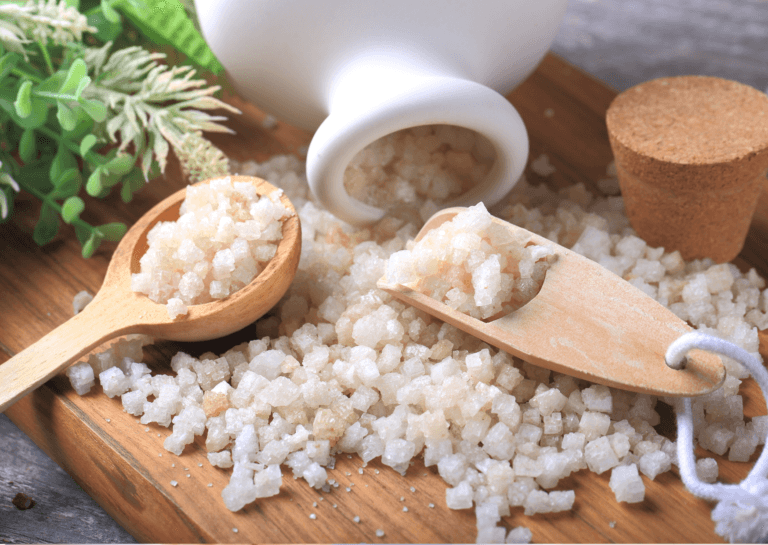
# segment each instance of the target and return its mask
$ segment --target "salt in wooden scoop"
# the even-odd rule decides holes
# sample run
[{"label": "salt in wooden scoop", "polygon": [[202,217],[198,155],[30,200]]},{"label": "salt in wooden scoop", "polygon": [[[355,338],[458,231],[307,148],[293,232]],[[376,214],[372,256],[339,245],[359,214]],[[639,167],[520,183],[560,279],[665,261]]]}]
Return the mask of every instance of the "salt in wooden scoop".
[{"label": "salt in wooden scoop", "polygon": [[[699,350],[690,351],[684,370],[674,370],[665,364],[664,355],[670,344],[681,335],[692,330],[684,321],[643,292],[595,262],[526,230],[493,217],[494,222],[523,235],[532,244],[548,246],[554,250],[555,258],[549,267],[539,293],[523,307],[487,323],[457,311],[440,302],[405,285],[388,283],[386,277],[379,280],[378,287],[399,299],[527,362],[558,372],[616,388],[663,396],[696,396],[715,390],[725,379],[724,365],[719,356]],[[448,208],[433,215],[415,238],[419,242],[427,232],[454,218],[464,208]]]},{"label": "salt in wooden scoop", "polygon": [[[187,190],[182,189],[159,203],[137,221],[125,235],[117,247],[109,264],[103,284],[93,300],[78,314],[0,366],[0,413],[30,391],[35,389],[103,342],[120,335],[137,333],[175,341],[200,341],[221,337],[239,330],[258,319],[277,303],[291,283],[297,269],[301,247],[301,232],[299,219],[286,195],[281,195],[282,204],[293,213],[283,223],[283,238],[279,242],[276,253],[262,272],[246,286],[226,298],[208,303],[190,306],[188,314],[173,320],[169,316],[165,305],[153,302],[145,295],[131,291],[131,274],[140,272],[140,259],[148,249],[147,234],[157,222],[178,220],[180,207]],[[245,176],[231,176],[233,182],[249,182],[255,184],[258,195],[267,195],[278,189],[261,179]]]}]

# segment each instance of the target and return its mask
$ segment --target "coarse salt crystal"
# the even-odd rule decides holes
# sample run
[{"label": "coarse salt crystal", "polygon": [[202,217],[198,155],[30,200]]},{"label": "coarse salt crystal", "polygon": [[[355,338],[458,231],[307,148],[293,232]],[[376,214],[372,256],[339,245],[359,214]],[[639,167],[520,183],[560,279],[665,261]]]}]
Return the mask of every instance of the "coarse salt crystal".
[{"label": "coarse salt crystal", "polygon": [[[507,516],[509,506],[522,506],[528,512],[551,512],[573,506],[573,491],[549,491],[561,478],[587,467],[598,472],[612,469],[611,484],[618,498],[639,499],[640,472],[650,476],[674,461],[675,444],[659,436],[653,428],[659,421],[654,398],[594,386],[520,362],[419,311],[392,301],[374,286],[387,269],[387,257],[412,248],[418,225],[393,216],[366,230],[343,225],[311,201],[297,158],[279,157],[262,166],[248,163],[244,169],[281,184],[300,210],[304,241],[297,280],[271,316],[256,323],[257,339],[220,355],[176,355],[170,363],[177,376],[151,376],[150,371],[124,364],[120,347],[81,364],[96,375],[117,366],[129,380],[130,390],[122,394],[125,410],[181,433],[193,424],[172,421],[189,405],[201,406],[205,393],[224,396],[221,413],[203,418],[206,449],[222,458],[236,454],[223,498],[234,511],[261,497],[277,494],[282,480],[279,465],[296,455],[294,467],[311,485],[332,491],[325,472],[341,454],[357,453],[365,464],[390,451],[387,459],[399,470],[418,454],[450,482],[445,501],[451,509],[477,508],[477,518],[490,524],[478,529],[478,539],[515,541],[514,531],[503,537],[496,517]],[[648,292],[699,328],[731,339],[755,353],[759,343],[751,319],[768,309],[759,276],[702,260],[686,262],[677,254],[651,247],[630,232],[620,197],[593,197],[578,185],[555,194],[545,187],[531,187],[523,178],[518,184],[521,193],[498,213],[501,217],[587,255]],[[739,457],[747,456],[754,442],[764,442],[768,417],[756,417],[744,424],[743,402],[736,397],[745,371],[729,363],[723,392],[694,402],[695,435],[701,445]],[[429,269],[432,258],[465,261],[477,269],[489,258],[468,256],[479,241],[465,236],[448,238],[428,258],[413,265]],[[236,268],[249,233],[232,231],[232,223],[210,220],[210,238],[228,239]],[[294,399],[279,380],[267,397],[289,403],[280,407],[265,403],[259,393],[281,377],[300,389]],[[716,479],[716,462],[707,458],[696,463],[703,480]],[[448,294],[454,285],[437,276],[431,289]],[[446,462],[456,456],[465,461],[453,476]],[[487,224],[489,217],[468,218],[466,227]],[[232,282],[219,281],[220,294],[229,293]],[[141,350],[130,349],[132,361],[140,361]],[[461,304],[461,293],[451,292],[452,302]],[[636,475],[620,475],[632,463]],[[253,360],[268,351],[279,357]],[[522,259],[519,266],[528,271],[531,260]],[[198,250],[208,251],[207,242],[200,240]],[[192,268],[201,279],[205,267]],[[500,449],[503,437],[512,438]],[[445,249],[456,255],[440,256]],[[463,280],[471,287],[472,275]]]},{"label": "coarse salt crystal", "polygon": [[273,202],[270,196],[260,196],[237,181],[233,186],[230,177],[214,179],[206,186],[189,186],[185,200],[181,206],[179,219],[174,222],[158,222],[146,236],[150,247],[140,261],[141,271],[131,276],[131,289],[148,295],[153,301],[166,304],[170,318],[174,319],[187,314],[189,305],[201,304],[225,297],[249,283],[260,271],[274,254],[275,242],[280,240],[280,222],[291,213],[279,201]]}]

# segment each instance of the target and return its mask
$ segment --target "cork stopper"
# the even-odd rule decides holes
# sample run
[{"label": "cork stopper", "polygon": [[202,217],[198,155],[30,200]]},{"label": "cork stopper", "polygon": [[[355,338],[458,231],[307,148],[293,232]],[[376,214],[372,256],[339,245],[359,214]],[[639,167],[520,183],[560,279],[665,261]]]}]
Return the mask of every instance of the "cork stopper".
[{"label": "cork stopper", "polygon": [[668,251],[679,250],[685,259],[710,257],[718,262],[730,261],[741,252],[768,168],[768,96],[747,85],[715,77],[685,76],[658,79],[642,83],[617,96],[608,109],[606,120],[627,214],[634,230],[651,245],[664,247]]}]

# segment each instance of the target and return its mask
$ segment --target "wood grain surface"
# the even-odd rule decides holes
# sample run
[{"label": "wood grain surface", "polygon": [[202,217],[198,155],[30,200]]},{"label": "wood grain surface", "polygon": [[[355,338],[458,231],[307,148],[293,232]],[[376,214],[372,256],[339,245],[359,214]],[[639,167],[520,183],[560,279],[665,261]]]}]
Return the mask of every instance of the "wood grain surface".
[{"label": "wood grain surface", "polygon": [[[359,457],[340,456],[329,476],[341,485],[325,495],[286,475],[280,495],[255,502],[237,514],[226,511],[219,494],[228,481],[229,472],[209,466],[202,441],[189,446],[180,458],[162,449],[169,430],[156,426],[145,426],[123,411],[119,401],[95,391],[83,397],[77,396],[61,375],[9,408],[6,414],[138,540],[150,542],[474,542],[476,533],[473,510],[451,511],[445,505],[445,484],[434,469],[415,463],[405,477],[375,462],[362,469]],[[660,475],[655,481],[646,480],[646,501],[632,505],[616,503],[608,484],[609,474],[597,475],[582,471],[562,481],[557,488],[576,490],[574,511],[525,517],[519,507],[503,521],[508,527],[529,526],[535,542],[722,542],[714,532],[708,503],[690,496],[674,472]],[[41,249],[31,241],[31,224],[22,222],[6,225],[0,233],[0,278],[7,290],[0,299],[0,362],[24,349],[72,315],[71,298],[80,290],[96,291],[100,285],[110,256],[110,247],[85,262],[73,234],[64,228],[64,237]],[[554,56],[549,55],[533,76],[509,97],[524,119],[531,138],[531,158],[546,152],[558,171],[546,180],[556,188],[583,181],[590,188],[602,177],[611,158],[604,122],[604,113],[615,92]],[[262,113],[235,98],[231,99],[245,114],[230,123],[238,136],[219,136],[215,140],[233,159],[264,159],[277,153],[292,152],[308,142],[309,135],[282,125],[270,131],[261,127]],[[115,199],[94,203],[85,219],[100,223],[121,220],[132,223],[151,206],[183,185],[175,165],[163,179],[142,190],[130,207]],[[255,334],[252,325],[240,332],[220,340],[194,344],[159,342],[145,350],[146,361],[157,371],[170,372],[168,360],[179,348],[196,355],[208,350],[220,353]],[[762,275],[768,274],[768,199],[764,190],[740,263],[754,265]],[[747,416],[767,413],[756,386],[748,381],[741,388]],[[718,457],[721,479],[732,483],[745,475],[751,464],[733,463]],[[675,433],[671,412],[662,410],[662,432]],[[31,218],[32,201],[21,201],[19,218]],[[376,529],[384,529],[384,537],[376,537]],[[543,115],[551,107],[555,116]]]}]

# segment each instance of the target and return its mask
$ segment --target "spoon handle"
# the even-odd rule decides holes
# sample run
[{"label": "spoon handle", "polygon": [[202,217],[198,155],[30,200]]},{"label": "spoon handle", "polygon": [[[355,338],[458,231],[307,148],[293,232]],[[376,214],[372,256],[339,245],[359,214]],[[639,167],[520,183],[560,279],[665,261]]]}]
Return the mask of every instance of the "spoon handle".
[{"label": "spoon handle", "polygon": [[80,313],[68,320],[33,344],[0,365],[0,413],[29,392],[37,388],[94,348],[110,338],[135,331],[136,325],[128,323],[125,310],[115,306],[113,301],[97,297]]}]

